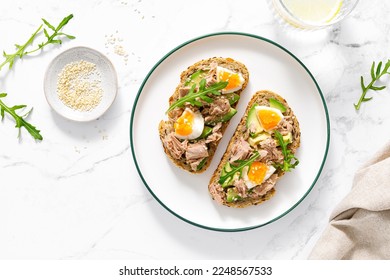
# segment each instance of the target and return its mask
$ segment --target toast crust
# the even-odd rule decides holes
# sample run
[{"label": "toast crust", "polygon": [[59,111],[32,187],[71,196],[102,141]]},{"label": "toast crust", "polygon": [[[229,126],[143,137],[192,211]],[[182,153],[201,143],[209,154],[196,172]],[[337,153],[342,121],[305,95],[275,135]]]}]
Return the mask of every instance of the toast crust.
[{"label": "toast crust", "polygon": [[[259,204],[271,198],[276,193],[273,186],[266,194],[259,196],[246,198],[232,202],[226,202],[226,193],[220,184],[218,183],[222,170],[229,159],[233,145],[239,140],[242,135],[242,131],[245,130],[248,113],[251,107],[256,103],[259,105],[269,106],[269,99],[272,98],[276,99],[284,105],[287,110],[283,115],[291,119],[292,123],[292,129],[293,141],[287,147],[295,154],[296,150],[299,148],[301,135],[300,130],[299,123],[295,115],[285,99],[279,95],[269,90],[262,90],[256,92],[248,103],[246,110],[231,139],[223,156],[216,170],[213,174],[208,185],[210,196],[219,203],[228,206],[228,207],[241,208]],[[284,175],[284,171],[278,169],[275,173],[277,176],[274,183],[276,183],[279,178]]]},{"label": "toast crust", "polygon": [[[217,63],[220,66],[236,72],[241,73],[245,81],[242,85],[242,88],[234,92],[234,93],[241,96],[249,81],[249,72],[244,64],[231,58],[213,57],[211,58],[205,59],[195,63],[182,72],[180,76],[180,82],[169,99],[169,106],[180,98],[180,90],[184,85],[189,77],[198,70],[209,66],[213,63]],[[164,151],[168,158],[178,167],[191,173],[201,173],[208,169],[220,141],[220,140],[213,142],[208,145],[208,151],[209,155],[206,160],[203,166],[200,170],[193,170],[189,164],[187,164],[185,158],[177,159],[173,157],[168,148],[164,144],[164,138],[166,137],[167,133],[173,126],[173,122],[170,120],[161,120],[158,126],[159,135],[163,145]],[[222,135],[223,135],[230,121],[222,123],[221,130]],[[239,101],[230,107],[236,108]],[[168,115],[169,119],[171,117],[170,112]]]}]

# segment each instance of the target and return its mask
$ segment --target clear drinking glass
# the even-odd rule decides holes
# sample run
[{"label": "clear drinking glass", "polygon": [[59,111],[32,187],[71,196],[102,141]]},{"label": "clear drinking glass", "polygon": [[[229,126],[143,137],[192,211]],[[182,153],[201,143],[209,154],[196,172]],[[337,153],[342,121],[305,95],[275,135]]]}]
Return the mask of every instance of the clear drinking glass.
[{"label": "clear drinking glass", "polygon": [[281,19],[290,25],[299,29],[312,30],[324,28],[332,25],[344,19],[354,9],[358,2],[358,0],[269,0],[270,5]]}]

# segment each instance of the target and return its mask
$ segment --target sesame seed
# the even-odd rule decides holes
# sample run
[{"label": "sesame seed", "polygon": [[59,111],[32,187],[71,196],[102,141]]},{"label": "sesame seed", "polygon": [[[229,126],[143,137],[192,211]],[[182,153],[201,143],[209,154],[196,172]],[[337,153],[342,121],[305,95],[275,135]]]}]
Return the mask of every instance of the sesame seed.
[{"label": "sesame seed", "polygon": [[61,72],[59,73],[57,83],[57,93],[60,100],[67,106],[78,111],[89,111],[96,107],[101,102],[103,91],[100,79],[101,75],[97,68],[96,64],[83,60],[79,60],[65,65]]}]

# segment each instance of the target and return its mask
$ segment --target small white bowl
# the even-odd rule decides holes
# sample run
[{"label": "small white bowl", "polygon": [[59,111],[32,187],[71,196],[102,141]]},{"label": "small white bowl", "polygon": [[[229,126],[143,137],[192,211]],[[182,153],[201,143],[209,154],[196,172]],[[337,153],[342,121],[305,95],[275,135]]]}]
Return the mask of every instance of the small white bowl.
[{"label": "small white bowl", "polygon": [[[47,101],[52,108],[60,115],[68,119],[82,122],[95,120],[107,111],[114,101],[117,93],[118,84],[117,79],[117,75],[113,65],[107,57],[101,53],[93,49],[86,47],[74,47],[63,52],[54,58],[47,68],[44,79],[44,90]],[[57,91],[57,82],[59,74],[66,65],[81,60],[94,63],[101,75],[100,79],[103,92],[101,101],[96,107],[88,111],[81,111],[73,109],[67,106],[59,99]]]}]

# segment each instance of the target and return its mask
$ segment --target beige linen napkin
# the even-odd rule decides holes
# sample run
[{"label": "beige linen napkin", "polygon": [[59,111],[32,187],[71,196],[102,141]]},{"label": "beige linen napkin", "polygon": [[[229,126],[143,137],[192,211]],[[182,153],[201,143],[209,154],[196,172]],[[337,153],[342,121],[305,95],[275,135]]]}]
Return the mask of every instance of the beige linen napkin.
[{"label": "beige linen napkin", "polygon": [[349,193],[334,210],[331,216],[329,224],[315,246],[308,259],[390,259],[390,142],[382,150],[355,175],[352,189]]}]

